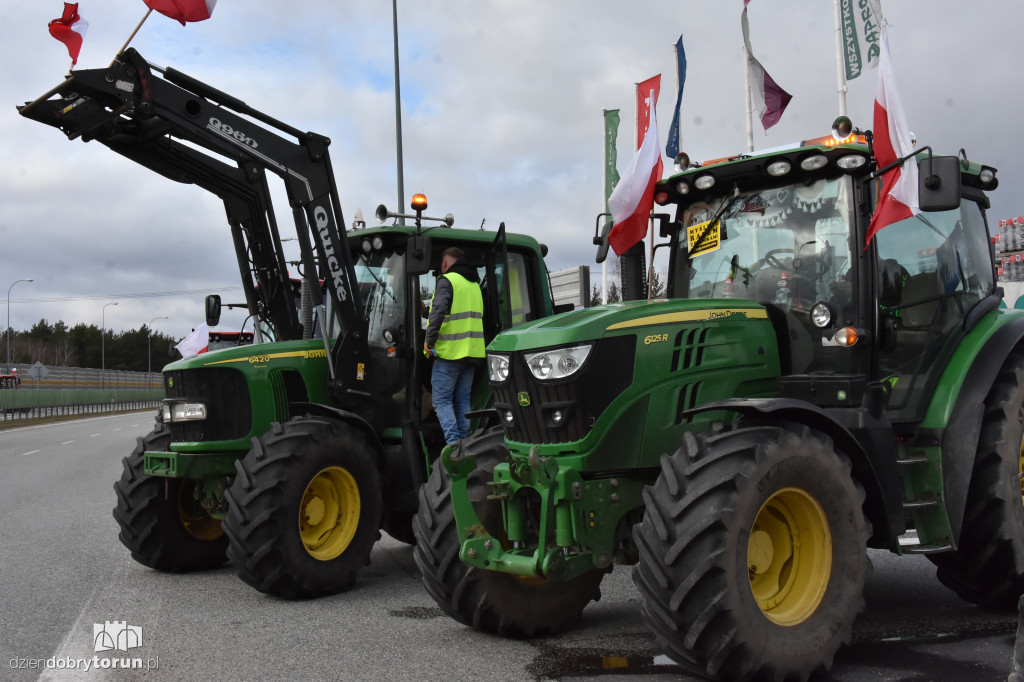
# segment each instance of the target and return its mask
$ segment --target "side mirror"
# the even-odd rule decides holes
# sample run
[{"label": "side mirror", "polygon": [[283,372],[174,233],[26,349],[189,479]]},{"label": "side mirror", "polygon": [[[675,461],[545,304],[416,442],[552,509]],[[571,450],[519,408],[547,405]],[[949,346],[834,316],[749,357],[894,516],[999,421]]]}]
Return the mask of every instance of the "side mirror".
[{"label": "side mirror", "polygon": [[213,327],[218,326],[221,313],[221,299],[219,295],[208,295],[205,300],[205,312],[206,322],[208,326]]},{"label": "side mirror", "polygon": [[613,226],[613,222],[610,220],[605,222],[599,236],[594,236],[593,243],[598,246],[597,253],[595,259],[595,263],[603,263],[607,258],[609,247],[608,236]]},{"label": "side mirror", "polygon": [[428,273],[430,269],[431,241],[429,236],[421,234],[412,234],[408,240],[405,257],[406,259],[406,270],[408,275],[416,275]]},{"label": "side mirror", "polygon": [[961,176],[959,159],[952,156],[931,156],[919,160],[919,203],[921,210],[930,212],[951,210],[956,208],[960,205],[961,193]]}]

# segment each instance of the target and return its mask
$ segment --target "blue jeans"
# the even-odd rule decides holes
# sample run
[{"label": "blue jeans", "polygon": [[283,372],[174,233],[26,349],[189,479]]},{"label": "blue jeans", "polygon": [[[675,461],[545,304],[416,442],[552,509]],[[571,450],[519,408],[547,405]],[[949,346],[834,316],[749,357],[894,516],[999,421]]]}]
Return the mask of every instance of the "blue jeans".
[{"label": "blue jeans", "polygon": [[470,410],[471,392],[475,368],[473,363],[452,361],[436,358],[433,365],[431,380],[433,404],[447,443],[452,443],[469,435],[470,421],[464,414]]}]

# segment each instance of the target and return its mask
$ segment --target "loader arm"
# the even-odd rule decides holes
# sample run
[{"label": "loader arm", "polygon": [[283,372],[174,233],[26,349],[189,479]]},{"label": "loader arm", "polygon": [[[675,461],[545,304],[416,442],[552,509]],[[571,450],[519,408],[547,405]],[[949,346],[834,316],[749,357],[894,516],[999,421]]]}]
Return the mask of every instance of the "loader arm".
[{"label": "loader arm", "polygon": [[[331,309],[341,332],[332,350],[327,333],[322,334],[331,360],[332,390],[343,405],[363,399],[369,394],[359,388],[367,372],[366,324],[357,307],[355,271],[328,149],[331,140],[315,133],[301,131],[256,110],[245,103],[172,68],[154,67],[133,49],[126,50],[109,68],[75,71],[65,81],[37,99],[18,108],[21,115],[59,129],[71,139],[96,140],[120,154],[173,180],[195,184],[223,199],[250,308],[258,301],[283,338],[292,338],[299,332],[292,305],[284,296],[288,275],[266,177],[268,172],[281,178],[291,208],[313,305],[324,308],[320,293],[322,280],[332,300]],[[319,316],[323,325],[326,313]]]}]

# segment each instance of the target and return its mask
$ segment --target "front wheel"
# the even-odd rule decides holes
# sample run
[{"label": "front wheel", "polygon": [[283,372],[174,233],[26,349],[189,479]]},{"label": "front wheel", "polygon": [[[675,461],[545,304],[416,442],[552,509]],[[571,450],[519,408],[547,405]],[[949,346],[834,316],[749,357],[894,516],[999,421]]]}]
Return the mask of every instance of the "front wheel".
[{"label": "front wheel", "polygon": [[118,500],[112,514],[120,526],[119,539],[137,562],[160,571],[178,573],[197,571],[220,567],[226,560],[227,539],[222,530],[220,521],[210,516],[196,500],[195,481],[146,475],[144,468],[144,451],[166,451],[171,441],[170,429],[161,422],[149,435],[138,439],[135,449],[124,459],[122,476],[114,485]]},{"label": "front wheel", "polygon": [[228,512],[223,526],[229,539],[228,554],[242,580],[264,593],[289,598],[305,598],[336,593],[352,584],[360,567],[369,563],[369,555],[377,539],[382,506],[380,478],[376,454],[363,433],[349,425],[319,418],[297,418],[283,424],[273,423],[269,432],[255,441],[249,453],[236,464],[237,476],[227,492]]},{"label": "front wheel", "polygon": [[[412,524],[416,540],[414,557],[428,592],[441,608],[455,619],[478,630],[500,635],[519,638],[546,635],[557,632],[578,621],[586,604],[600,597],[599,585],[606,571],[597,569],[566,582],[486,570],[463,563],[459,558],[460,540],[455,520],[450,478],[441,462],[437,461],[427,482],[421,487],[419,509]],[[467,492],[481,521],[490,535],[508,546],[502,526],[501,502],[486,500],[495,465],[508,459],[502,429],[497,427],[461,440],[459,447],[476,454],[477,468],[470,474]]]},{"label": "front wheel", "polygon": [[666,652],[680,664],[719,679],[807,679],[812,673],[829,668],[837,648],[850,640],[854,618],[863,605],[862,590],[868,568],[866,545],[869,532],[862,510],[864,492],[850,474],[850,463],[824,434],[798,425],[745,425],[741,422],[737,427],[695,436],[687,433],[683,446],[672,456],[662,456],[660,477],[643,493],[646,506],[643,522],[633,530],[641,558],[632,575],[643,599],[643,617]]}]

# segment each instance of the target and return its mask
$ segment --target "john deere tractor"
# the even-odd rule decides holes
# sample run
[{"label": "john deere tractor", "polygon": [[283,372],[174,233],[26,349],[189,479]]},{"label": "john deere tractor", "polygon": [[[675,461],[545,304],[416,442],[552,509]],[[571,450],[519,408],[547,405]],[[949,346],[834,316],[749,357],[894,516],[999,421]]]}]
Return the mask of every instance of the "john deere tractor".
[{"label": "john deere tractor", "polygon": [[993,608],[1013,608],[1024,587],[1024,314],[1002,307],[986,215],[997,172],[965,157],[936,156],[927,147],[898,162],[906,175],[918,169],[920,213],[866,236],[879,197],[880,171],[868,137],[848,130],[786,148],[698,163],[680,157],[676,173],[656,184],[659,251],[668,257],[667,298],[610,304],[528,323],[497,335],[486,351],[498,427],[480,431],[446,451],[420,493],[415,557],[430,595],[453,617],[480,630],[517,637],[552,633],[577,620],[614,564],[631,564],[646,621],[669,656],[699,674],[724,679],[803,679],[830,666],[838,648],[849,641],[869,568],[867,547],[927,556],[937,566],[939,579],[963,598]]},{"label": "john deere tractor", "polygon": [[[168,365],[162,372],[166,396],[156,426],[125,459],[114,511],[122,541],[138,562],[161,571],[184,572],[219,566],[231,559],[241,578],[263,592],[288,597],[308,597],[336,592],[350,584],[367,560],[381,528],[403,542],[411,542],[417,489],[445,441],[430,405],[429,365],[421,353],[425,323],[420,309],[447,246],[460,246],[469,265],[478,269],[484,292],[486,339],[514,324],[553,314],[542,245],[525,235],[450,228],[453,218],[427,219],[425,195],[415,195],[410,215],[378,208],[379,221],[411,219],[411,223],[347,231],[328,151],[329,138],[291,127],[184,73],[154,66],[129,49],[108,68],[73,72],[63,83],[20,109],[22,115],[59,129],[70,138],[96,142],[170,179],[207,190],[223,200],[250,314],[256,318],[257,343],[200,354]],[[269,187],[275,175],[283,184],[301,256],[302,302],[298,307]],[[474,407],[484,407],[491,391],[482,371],[473,394]],[[208,322],[215,325],[221,303],[208,300]]]}]

